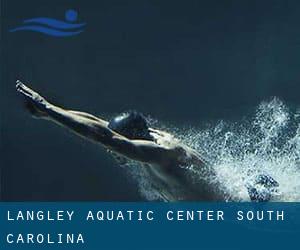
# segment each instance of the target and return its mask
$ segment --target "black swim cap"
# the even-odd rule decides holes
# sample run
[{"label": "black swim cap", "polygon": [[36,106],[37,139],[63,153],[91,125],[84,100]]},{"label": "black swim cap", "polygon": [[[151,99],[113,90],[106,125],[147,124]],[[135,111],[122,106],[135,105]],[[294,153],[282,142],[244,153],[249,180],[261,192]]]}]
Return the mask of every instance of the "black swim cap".
[{"label": "black swim cap", "polygon": [[149,128],[147,119],[146,119],[144,115],[138,112],[134,111],[130,111],[128,112],[124,112],[110,120],[108,127],[112,130],[130,139],[134,139],[153,140],[153,139],[149,132],[148,128]]}]

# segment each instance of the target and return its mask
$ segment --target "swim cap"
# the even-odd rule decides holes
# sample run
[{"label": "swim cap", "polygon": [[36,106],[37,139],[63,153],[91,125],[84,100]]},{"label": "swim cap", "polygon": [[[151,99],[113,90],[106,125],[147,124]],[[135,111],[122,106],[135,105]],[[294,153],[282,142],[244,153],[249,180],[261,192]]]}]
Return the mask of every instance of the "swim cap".
[{"label": "swim cap", "polygon": [[112,130],[130,139],[134,139],[153,140],[153,139],[149,132],[148,128],[149,128],[147,119],[146,119],[144,115],[138,112],[134,111],[128,111],[130,112],[126,112],[122,113],[110,120],[108,127]]}]

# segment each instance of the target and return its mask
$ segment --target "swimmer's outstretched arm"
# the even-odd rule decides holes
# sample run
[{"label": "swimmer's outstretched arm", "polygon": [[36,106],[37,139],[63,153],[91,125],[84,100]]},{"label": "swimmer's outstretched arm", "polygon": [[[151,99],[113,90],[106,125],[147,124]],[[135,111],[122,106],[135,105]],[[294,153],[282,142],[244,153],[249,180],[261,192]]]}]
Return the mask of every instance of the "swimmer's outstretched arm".
[{"label": "swimmer's outstretched arm", "polygon": [[91,140],[100,143],[111,150],[121,154],[131,159],[149,163],[154,163],[161,164],[165,161],[169,160],[170,156],[173,156],[172,149],[162,147],[151,141],[139,140],[130,140],[123,136],[116,133],[108,128],[108,122],[90,114],[82,112],[63,109],[50,103],[44,98],[19,81],[17,81],[16,90],[23,95],[32,108],[37,113],[37,117],[53,121],[68,128],[83,137]]}]

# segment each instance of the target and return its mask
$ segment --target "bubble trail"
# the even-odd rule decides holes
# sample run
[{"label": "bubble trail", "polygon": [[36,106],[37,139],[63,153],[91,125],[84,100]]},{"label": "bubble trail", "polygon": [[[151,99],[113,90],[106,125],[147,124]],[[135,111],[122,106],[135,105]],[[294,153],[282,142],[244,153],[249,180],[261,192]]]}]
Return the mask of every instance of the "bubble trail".
[{"label": "bubble trail", "polygon": [[[175,129],[176,136],[189,146],[195,149],[215,168],[218,180],[220,184],[219,188],[229,199],[237,201],[249,201],[249,196],[246,188],[246,184],[252,181],[258,174],[265,173],[273,177],[280,185],[279,192],[273,200],[276,201],[300,201],[300,110],[293,112],[278,98],[274,98],[260,103],[253,115],[238,122],[234,122],[220,121],[214,124],[209,125],[208,128],[203,130],[193,129],[187,130]],[[145,198],[150,200],[163,199],[160,189],[154,186],[151,182],[151,177],[144,168],[135,166],[138,163],[129,163],[130,174],[137,182],[141,193]],[[198,172],[190,169],[195,178],[200,177]],[[209,181],[213,181],[208,177],[204,177]]]}]

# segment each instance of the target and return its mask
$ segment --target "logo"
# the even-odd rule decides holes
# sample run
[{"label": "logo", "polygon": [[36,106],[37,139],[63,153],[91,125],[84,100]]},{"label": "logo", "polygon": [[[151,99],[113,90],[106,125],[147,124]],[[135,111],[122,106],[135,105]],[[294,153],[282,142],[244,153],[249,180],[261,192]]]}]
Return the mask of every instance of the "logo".
[{"label": "logo", "polygon": [[65,20],[59,20],[51,18],[44,17],[40,17],[31,19],[24,20],[22,25],[12,29],[8,31],[12,32],[25,31],[30,31],[42,33],[50,36],[59,37],[65,37],[77,35],[82,32],[85,25],[85,23],[74,23],[77,21],[78,13],[74,10],[70,9],[65,12]]}]

